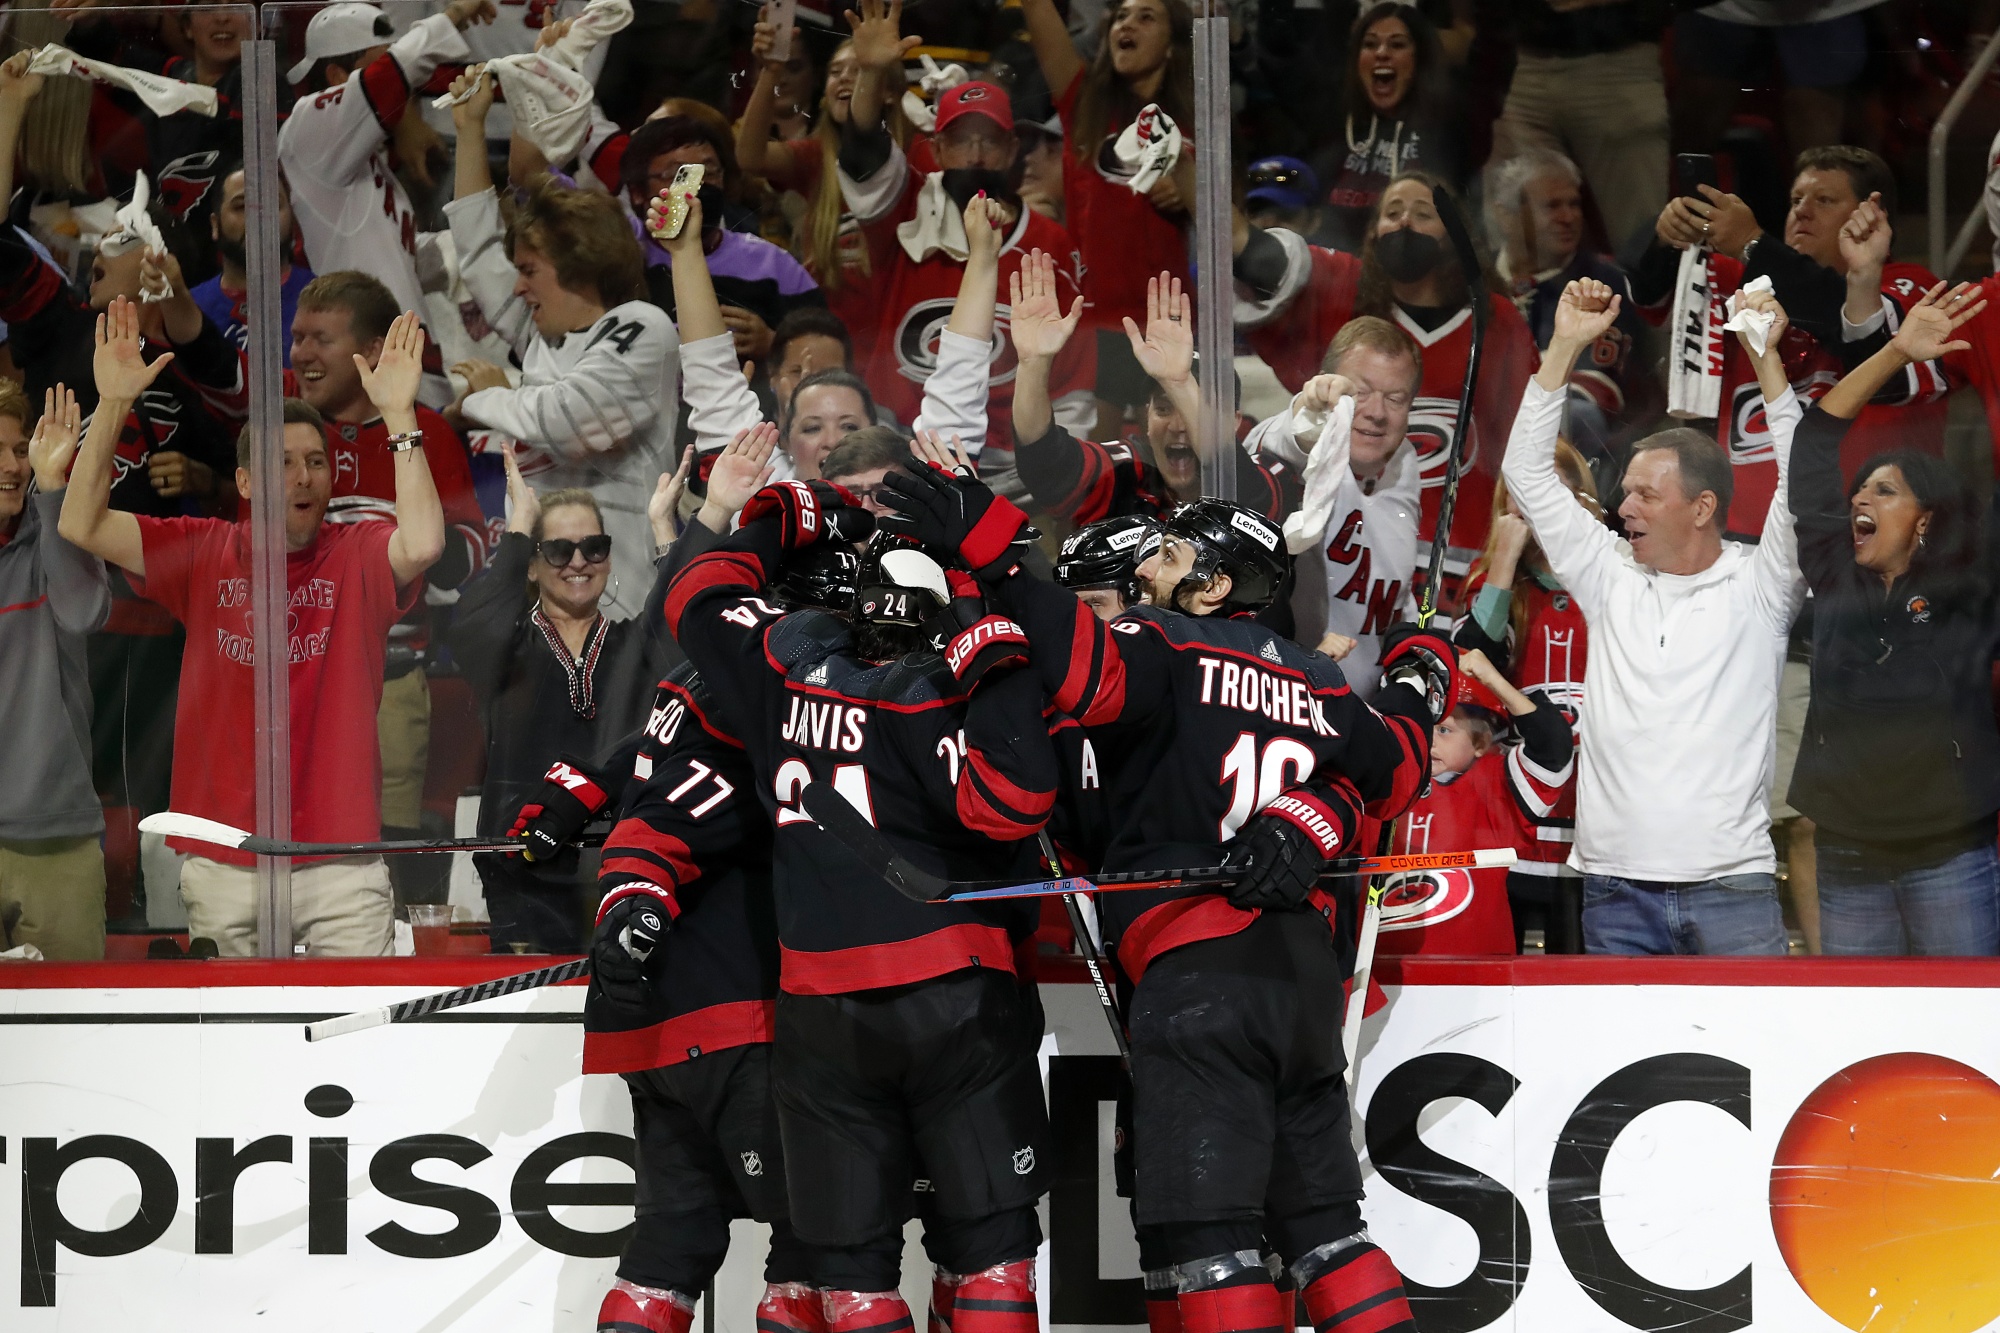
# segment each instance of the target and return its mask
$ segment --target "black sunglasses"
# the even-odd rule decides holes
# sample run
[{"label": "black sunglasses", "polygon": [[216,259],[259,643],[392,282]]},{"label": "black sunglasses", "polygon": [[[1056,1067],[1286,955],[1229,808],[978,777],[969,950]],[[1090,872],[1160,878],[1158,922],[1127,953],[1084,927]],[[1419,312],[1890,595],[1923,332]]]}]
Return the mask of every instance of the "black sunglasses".
[{"label": "black sunglasses", "polygon": [[542,559],[552,567],[562,567],[568,565],[573,554],[580,551],[588,564],[600,564],[607,560],[612,546],[612,537],[607,534],[596,534],[579,540],[563,539],[547,539],[540,542],[537,548]]}]

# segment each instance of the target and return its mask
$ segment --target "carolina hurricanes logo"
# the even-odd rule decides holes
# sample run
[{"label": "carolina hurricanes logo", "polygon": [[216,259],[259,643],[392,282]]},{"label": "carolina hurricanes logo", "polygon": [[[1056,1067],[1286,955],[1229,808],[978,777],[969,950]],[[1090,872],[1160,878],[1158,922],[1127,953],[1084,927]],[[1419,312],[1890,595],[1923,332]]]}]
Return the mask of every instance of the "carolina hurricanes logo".
[{"label": "carolina hurricanes logo", "polygon": [[1148,104],[1140,113],[1136,121],[1135,131],[1138,142],[1141,148],[1148,146],[1159,136],[1158,122],[1161,114],[1157,106]]},{"label": "carolina hurricanes logo", "polygon": [[[1775,461],[1775,449],[1765,411],[1765,404],[1760,387],[1752,380],[1734,387],[1730,411],[1729,454],[1733,466]],[[1792,384],[1803,406],[1808,406],[1829,391],[1839,378],[1835,372],[1819,370]]]},{"label": "carolina hurricanes logo", "polygon": [[[1412,405],[1405,434],[1417,452],[1423,489],[1438,489],[1444,484],[1449,450],[1458,436],[1457,400],[1438,397],[1418,397]],[[1473,460],[1467,459],[1468,471]]]},{"label": "carolina hurricanes logo", "polygon": [[979,84],[975,83],[961,86],[958,90],[958,102],[967,103],[983,100],[988,97],[988,90]]},{"label": "carolina hurricanes logo", "polygon": [[220,155],[215,150],[178,157],[161,170],[156,185],[158,196],[164,205],[174,216],[184,218],[205,199],[214,184],[214,171]]},{"label": "carolina hurricanes logo", "polygon": [[[127,417],[114,449],[112,485],[116,485],[133,472],[145,469],[150,453],[173,451],[180,426],[182,404],[173,394],[149,388],[142,395],[138,405]],[[152,428],[150,444],[140,421],[142,411]],[[83,424],[86,431],[92,418],[85,418]]]},{"label": "carolina hurricanes logo", "polygon": [[[894,336],[898,373],[910,381],[921,384],[936,370],[940,338],[950,317],[954,299],[940,298],[914,303],[904,313]],[[1012,383],[1017,369],[1010,333],[1010,306],[997,305],[989,355],[989,387]]]},{"label": "carolina hurricanes logo", "polygon": [[1396,876],[1382,897],[1381,931],[1414,930],[1441,923],[1460,915],[1472,905],[1475,891],[1471,873],[1463,868]]}]

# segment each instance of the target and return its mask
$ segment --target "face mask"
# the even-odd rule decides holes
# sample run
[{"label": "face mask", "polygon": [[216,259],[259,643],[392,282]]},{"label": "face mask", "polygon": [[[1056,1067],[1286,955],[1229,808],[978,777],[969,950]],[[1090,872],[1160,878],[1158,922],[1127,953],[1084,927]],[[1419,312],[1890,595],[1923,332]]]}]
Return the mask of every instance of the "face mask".
[{"label": "face mask", "polygon": [[1407,228],[1402,228],[1376,237],[1374,251],[1376,259],[1395,282],[1410,283],[1419,281],[1433,272],[1444,260],[1443,247],[1436,237]]},{"label": "face mask", "polygon": [[721,229],[724,225],[724,211],[727,201],[724,192],[721,187],[711,184],[703,184],[696,194],[701,207],[704,227],[708,229]]},{"label": "face mask", "polygon": [[985,168],[955,168],[942,171],[944,190],[961,212],[980,191],[985,191],[989,198],[1004,199],[1010,196],[1009,173]]}]

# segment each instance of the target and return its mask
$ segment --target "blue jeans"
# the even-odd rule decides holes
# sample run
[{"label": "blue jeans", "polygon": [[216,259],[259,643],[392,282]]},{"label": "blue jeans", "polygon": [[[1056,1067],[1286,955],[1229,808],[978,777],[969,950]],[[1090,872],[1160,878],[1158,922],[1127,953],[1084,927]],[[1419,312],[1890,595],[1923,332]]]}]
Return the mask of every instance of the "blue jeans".
[{"label": "blue jeans", "polygon": [[1774,875],[1752,872],[1693,883],[1638,881],[1609,876],[1587,875],[1584,882],[1583,932],[1586,952],[1594,954],[1712,954],[1784,955],[1789,947],[1776,892]]},{"label": "blue jeans", "polygon": [[1895,873],[1862,868],[1855,848],[1817,845],[1823,952],[1832,955],[1994,955],[2000,952],[2000,856],[1989,842],[1936,865]]}]

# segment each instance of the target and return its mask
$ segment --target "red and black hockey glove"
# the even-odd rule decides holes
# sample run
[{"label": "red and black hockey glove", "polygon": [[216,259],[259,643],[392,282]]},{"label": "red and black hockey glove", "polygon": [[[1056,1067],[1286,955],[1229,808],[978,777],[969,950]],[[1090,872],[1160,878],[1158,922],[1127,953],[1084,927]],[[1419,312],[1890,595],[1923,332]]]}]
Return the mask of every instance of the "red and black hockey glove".
[{"label": "red and black hockey glove", "polygon": [[651,998],[651,964],[660,941],[678,913],[678,905],[669,891],[648,881],[629,880],[608,891],[600,904],[591,949],[592,977],[608,1000],[632,1007],[645,1006]]},{"label": "red and black hockey glove", "polygon": [[526,841],[525,857],[529,861],[553,861],[567,844],[575,842],[593,817],[606,806],[608,795],[573,761],[566,759],[555,762],[544,776],[545,784],[539,800],[522,805],[505,836]]},{"label": "red and black hockey glove", "polygon": [[1407,622],[1396,622],[1383,634],[1380,662],[1383,685],[1408,684],[1424,702],[1432,726],[1442,720],[1453,707],[1457,697],[1457,659],[1455,650],[1447,638]]},{"label": "red and black hockey glove", "polygon": [[1007,574],[1018,560],[1017,543],[1032,535],[1027,514],[1007,499],[999,496],[965,468],[950,472],[928,465],[914,465],[909,472],[892,471],[883,479],[881,501],[898,511],[881,519],[880,527],[907,535],[933,550],[954,553],[973,574],[993,580]]},{"label": "red and black hockey glove", "polygon": [[1305,905],[1327,860],[1349,853],[1361,821],[1361,800],[1352,785],[1341,779],[1337,783],[1290,789],[1282,793],[1241,828],[1222,864],[1240,876],[1227,898],[1238,907],[1277,910],[1293,910]]},{"label": "red and black hockey glove", "polygon": [[768,517],[776,520],[783,550],[789,551],[803,548],[824,540],[862,540],[873,531],[873,517],[846,488],[823,480],[803,481],[793,480],[766,485],[752,496],[740,513],[744,526]]},{"label": "red and black hockey glove", "polygon": [[945,644],[945,662],[969,697],[991,673],[1028,664],[1028,643],[1024,629],[1010,618],[987,610],[976,579],[963,571],[951,570],[945,575],[953,597],[948,610],[957,628]]}]

